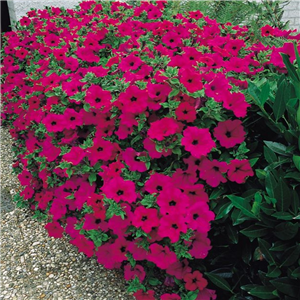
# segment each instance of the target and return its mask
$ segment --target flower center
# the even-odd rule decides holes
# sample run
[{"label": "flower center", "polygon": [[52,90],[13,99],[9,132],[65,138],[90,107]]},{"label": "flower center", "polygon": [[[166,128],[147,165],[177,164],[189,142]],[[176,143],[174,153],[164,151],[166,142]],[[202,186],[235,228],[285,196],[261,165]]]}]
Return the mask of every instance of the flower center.
[{"label": "flower center", "polygon": [[118,196],[120,196],[124,194],[125,193],[121,190],[118,190],[117,193]]}]

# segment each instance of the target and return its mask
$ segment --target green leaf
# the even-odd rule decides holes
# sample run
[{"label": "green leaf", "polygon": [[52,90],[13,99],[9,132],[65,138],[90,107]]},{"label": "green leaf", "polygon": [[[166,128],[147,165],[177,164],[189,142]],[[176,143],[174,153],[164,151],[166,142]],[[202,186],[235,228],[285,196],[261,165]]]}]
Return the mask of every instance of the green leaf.
[{"label": "green leaf", "polygon": [[267,174],[265,170],[260,169],[256,169],[255,172],[256,176],[260,179],[264,180],[266,176],[266,174]]},{"label": "green leaf", "polygon": [[270,229],[266,228],[256,225],[252,225],[243,230],[239,231],[244,235],[251,238],[256,238],[264,236],[270,231],[268,230]]},{"label": "green leaf", "polygon": [[125,256],[127,257],[130,264],[133,269],[136,265],[136,261],[133,257],[131,253],[127,252]]},{"label": "green leaf", "polygon": [[296,245],[296,246],[291,247],[286,250],[283,254],[282,256],[284,259],[285,260],[281,263],[280,267],[285,266],[285,267],[290,266],[296,262],[299,258],[300,254],[300,245]]},{"label": "green leaf", "polygon": [[274,291],[276,291],[276,289],[272,286],[258,286],[252,289],[248,292],[249,294],[256,297],[260,299],[273,299],[278,298],[275,294],[274,296]]},{"label": "green leaf", "polygon": [[211,200],[219,198],[222,194],[224,194],[226,190],[225,191],[224,187],[221,187],[213,189],[212,193],[210,194],[209,199],[211,199]]},{"label": "green leaf", "polygon": [[289,172],[291,173],[287,173],[284,177],[285,178],[290,179],[288,178],[293,179],[300,182],[300,173],[298,172]]},{"label": "green leaf", "polygon": [[300,171],[300,156],[296,155],[293,155],[293,161],[297,169]]},{"label": "green leaf", "polygon": [[238,231],[235,227],[230,224],[227,224],[226,227],[226,232],[228,236],[232,242],[233,244],[237,244],[238,242]]},{"label": "green leaf", "polygon": [[258,238],[258,242],[260,250],[264,256],[266,260],[270,263],[276,264],[275,260],[274,259],[273,255],[270,251],[271,245],[266,241],[262,239]]},{"label": "green leaf", "polygon": [[262,201],[262,197],[261,192],[256,192],[254,196],[254,200],[251,211],[256,215],[260,212],[260,206]]},{"label": "green leaf", "polygon": [[243,247],[242,254],[242,258],[245,263],[249,265],[252,258],[252,251],[251,247]]},{"label": "green leaf", "polygon": [[234,207],[232,203],[228,202],[219,207],[217,213],[216,211],[216,215],[215,220],[221,219],[222,218],[230,212],[233,207]]},{"label": "green leaf", "polygon": [[277,183],[272,173],[271,172],[267,172],[265,180],[265,184],[266,190],[269,196],[273,198],[275,198],[275,190],[277,186]]},{"label": "green leaf", "polygon": [[281,275],[281,270],[275,265],[268,265],[268,271],[266,275],[267,277],[271,278],[275,278]]},{"label": "green leaf", "polygon": [[90,106],[91,107],[89,103],[85,103],[83,106],[83,109],[87,112],[91,111],[90,110]]},{"label": "green leaf", "polygon": [[292,81],[295,83],[299,82],[300,85],[300,79],[297,73],[295,68],[290,61],[290,59],[288,55],[283,53],[281,53],[281,55],[283,59],[283,61],[288,71],[288,73]]},{"label": "green leaf", "polygon": [[264,142],[269,149],[276,153],[280,154],[284,156],[290,156],[288,152],[287,151],[287,147],[284,145],[280,143],[269,141],[264,141]]},{"label": "green leaf", "polygon": [[298,233],[298,229],[299,227],[297,223],[294,224],[290,222],[285,222],[276,226],[274,232],[273,232],[275,236],[282,240],[289,240],[293,238]]},{"label": "green leaf", "polygon": [[291,201],[291,206],[292,210],[295,215],[300,211],[300,204],[299,197],[297,191],[293,190],[292,193]]},{"label": "green leaf", "polygon": [[296,57],[297,64],[298,66],[298,71],[300,67],[300,59],[299,52],[297,48],[297,45],[294,41],[294,49]]},{"label": "green leaf", "polygon": [[98,174],[92,173],[91,173],[88,178],[89,182],[92,187],[93,183],[94,182],[95,182],[97,177],[95,176]]},{"label": "green leaf", "polygon": [[282,178],[280,178],[279,183],[275,188],[275,192],[276,194],[275,196],[277,200],[276,206],[279,211],[282,212],[286,211],[289,207],[291,203],[291,192],[289,188],[285,182]]},{"label": "green leaf", "polygon": [[285,212],[277,212],[273,214],[272,215],[272,216],[280,220],[291,220],[293,219],[293,215],[289,214],[291,213]]},{"label": "green leaf", "polygon": [[143,138],[141,135],[138,135],[136,136],[132,139],[130,143],[132,147],[136,142],[137,142]]},{"label": "green leaf", "polygon": [[261,93],[257,86],[253,83],[250,81],[248,81],[248,91],[251,96],[256,100],[257,104],[259,104],[263,105],[263,103],[261,101]]},{"label": "green leaf", "polygon": [[66,172],[69,178],[70,178],[73,173],[73,170],[72,169],[68,169]]},{"label": "green leaf", "polygon": [[237,208],[245,215],[251,218],[257,219],[257,217],[251,212],[251,208],[249,203],[243,198],[233,195],[227,195],[226,197],[230,199],[233,205]]},{"label": "green leaf", "polygon": [[270,249],[271,251],[275,251],[279,252],[284,251],[287,247],[287,243],[282,241],[276,241],[272,246]]},{"label": "green leaf", "polygon": [[253,159],[249,159],[250,166],[252,167],[256,164],[259,159],[260,158],[251,158]]},{"label": "green leaf", "polygon": [[170,93],[168,97],[171,98],[179,94],[180,90],[178,89],[173,89]]},{"label": "green leaf", "polygon": [[296,278],[300,278],[300,267],[296,268],[291,274],[291,276]]},{"label": "green leaf", "polygon": [[277,161],[278,160],[276,154],[268,148],[269,147],[264,146],[264,156],[267,162],[270,164]]},{"label": "green leaf", "polygon": [[141,284],[139,278],[136,276],[130,283],[127,289],[127,292],[132,292],[134,293],[141,289],[145,291],[146,290],[144,286],[144,285]]},{"label": "green leaf", "polygon": [[285,96],[286,83],[287,82],[283,81],[278,88],[275,98],[275,100],[272,108],[273,110],[276,121],[277,121],[281,118],[285,111],[286,107]]},{"label": "green leaf", "polygon": [[196,291],[189,291],[187,294],[183,295],[182,300],[195,300],[197,297],[199,293],[197,289]]},{"label": "green leaf", "polygon": [[260,102],[262,106],[263,106],[268,99],[269,98],[270,90],[270,86],[268,82],[266,82],[262,87],[260,98]]},{"label": "green leaf", "polygon": [[281,277],[281,278],[270,280],[270,283],[277,289],[281,292],[291,297],[296,297],[294,298],[299,299],[300,291],[299,283],[298,282],[294,280],[290,280],[289,278],[285,277]]},{"label": "green leaf", "polygon": [[248,284],[246,285],[241,286],[241,289],[247,292],[248,292],[254,288],[260,285],[254,284]]},{"label": "green leaf", "polygon": [[152,277],[153,278],[149,278],[148,281],[150,285],[155,286],[162,284],[162,283],[159,279]]},{"label": "green leaf", "polygon": [[227,281],[223,278],[215,274],[211,273],[205,272],[205,276],[214,284],[220,288],[227,291],[232,292],[230,293],[234,294]]}]

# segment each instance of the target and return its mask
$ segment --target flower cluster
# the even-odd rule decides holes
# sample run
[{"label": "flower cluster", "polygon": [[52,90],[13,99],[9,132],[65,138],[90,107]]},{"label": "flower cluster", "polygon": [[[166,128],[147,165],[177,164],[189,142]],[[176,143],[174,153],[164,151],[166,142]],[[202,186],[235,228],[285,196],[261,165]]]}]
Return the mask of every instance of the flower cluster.
[{"label": "flower cluster", "polygon": [[[278,53],[285,50],[290,54],[292,43],[287,43],[280,49],[272,49],[260,43],[249,44],[248,29],[244,27],[220,24],[198,12],[171,15],[166,1],[142,2],[136,7],[120,2],[105,2],[85,1],[75,10],[54,7],[37,11],[33,10],[20,20],[17,31],[4,34],[3,78],[2,93],[5,105],[4,118],[15,141],[15,149],[18,159],[14,166],[24,190],[20,194],[35,210],[48,216],[46,228],[51,236],[59,239],[65,232],[72,238],[71,243],[89,257],[96,255],[99,263],[110,269],[123,267],[125,279],[131,282],[129,288],[137,299],[155,299],[154,291],[144,286],[155,279],[155,271],[163,275],[158,284],[172,285],[180,294],[163,294],[161,300],[186,299],[187,295],[200,300],[216,299],[215,292],[207,288],[208,282],[192,260],[200,261],[206,257],[211,247],[207,236],[214,213],[209,210],[209,193],[220,185],[229,182],[241,184],[254,173],[246,154],[245,131],[241,118],[245,117],[250,106],[243,92],[247,85],[246,80],[264,69],[263,64],[272,64],[281,69],[283,63],[278,60]],[[288,38],[293,39],[291,31],[280,31]],[[259,57],[268,58],[260,62]]]}]

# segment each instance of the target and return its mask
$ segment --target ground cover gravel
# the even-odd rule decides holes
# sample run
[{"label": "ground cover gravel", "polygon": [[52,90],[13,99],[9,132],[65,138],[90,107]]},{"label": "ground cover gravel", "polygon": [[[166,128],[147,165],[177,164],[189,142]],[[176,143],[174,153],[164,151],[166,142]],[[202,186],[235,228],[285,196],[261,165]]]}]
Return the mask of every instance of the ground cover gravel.
[{"label": "ground cover gravel", "polygon": [[44,228],[45,224],[33,219],[31,211],[26,209],[17,209],[11,198],[20,190],[17,177],[12,172],[13,154],[11,150],[12,141],[6,128],[1,128],[1,135],[1,241],[1,286],[0,299],[21,300],[36,300],[40,299],[55,300],[133,300],[134,298],[126,293],[126,286],[122,275],[116,271],[108,270],[98,264],[96,258],[88,258],[83,254],[78,252],[76,247],[68,243],[68,238],[56,239],[49,237],[47,232]]}]

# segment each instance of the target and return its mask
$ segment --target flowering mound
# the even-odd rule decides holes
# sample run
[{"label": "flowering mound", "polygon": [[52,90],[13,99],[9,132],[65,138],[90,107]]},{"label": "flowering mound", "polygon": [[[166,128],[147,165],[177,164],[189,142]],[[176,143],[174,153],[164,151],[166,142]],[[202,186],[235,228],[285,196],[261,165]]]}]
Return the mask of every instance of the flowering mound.
[{"label": "flowering mound", "polygon": [[[22,17],[17,32],[6,33],[3,62],[4,82],[2,92],[5,104],[4,117],[16,142],[15,148],[18,158],[14,168],[24,189],[20,195],[39,216],[48,216],[46,228],[51,236],[59,239],[65,233],[71,237],[71,243],[89,257],[96,255],[99,263],[110,269],[123,267],[126,280],[130,281],[129,289],[137,299],[155,299],[154,290],[147,290],[150,285],[166,284],[173,287],[178,293],[164,293],[161,300],[190,299],[216,299],[215,292],[207,288],[208,281],[203,277],[201,264],[211,247],[207,234],[214,216],[208,205],[209,197],[213,189],[227,182],[243,184],[248,176],[254,176],[251,166],[254,162],[248,160],[243,123],[239,118],[245,118],[249,106],[242,91],[247,87],[246,79],[263,70],[263,64],[272,64],[279,69],[283,67],[278,48],[272,50],[260,43],[249,44],[248,28],[227,24],[221,25],[196,11],[173,16],[164,0],[156,3],[142,2],[135,8],[124,3],[81,2],[79,10],[56,8],[28,12],[28,17]],[[276,31],[271,32],[292,39],[289,31]],[[287,43],[285,47],[288,52],[292,43]]]}]

